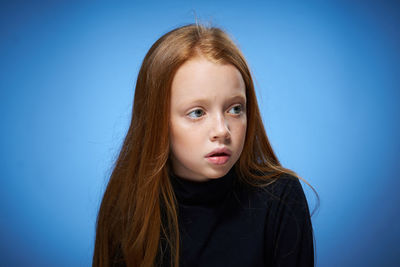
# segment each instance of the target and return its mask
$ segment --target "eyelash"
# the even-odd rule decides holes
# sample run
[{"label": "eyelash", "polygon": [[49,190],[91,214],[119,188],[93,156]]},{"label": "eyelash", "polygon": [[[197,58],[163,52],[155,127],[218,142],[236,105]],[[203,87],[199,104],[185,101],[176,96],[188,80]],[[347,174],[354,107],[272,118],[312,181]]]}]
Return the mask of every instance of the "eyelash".
[{"label": "eyelash", "polygon": [[[198,109],[193,110],[187,114],[188,117],[192,119],[198,119],[202,117],[205,113],[202,109],[198,108]],[[239,112],[237,113],[230,113],[234,115],[239,115],[243,112],[243,108],[241,104],[239,104],[232,107],[228,110],[228,112],[236,108],[240,108]],[[201,114],[196,114],[196,112],[199,112],[200,110]],[[191,115],[192,114],[194,115]]]}]

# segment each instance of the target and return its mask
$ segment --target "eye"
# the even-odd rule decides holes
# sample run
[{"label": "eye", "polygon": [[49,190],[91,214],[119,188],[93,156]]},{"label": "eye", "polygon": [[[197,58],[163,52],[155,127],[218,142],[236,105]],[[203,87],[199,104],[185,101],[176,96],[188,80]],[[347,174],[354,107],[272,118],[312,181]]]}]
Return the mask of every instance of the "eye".
[{"label": "eye", "polygon": [[188,112],[188,116],[191,118],[195,118],[193,119],[199,118],[204,115],[204,111],[201,109],[196,109],[194,110],[189,113]]},{"label": "eye", "polygon": [[231,108],[228,112],[235,115],[238,115],[242,113],[242,105],[238,104],[240,105],[236,105]]}]

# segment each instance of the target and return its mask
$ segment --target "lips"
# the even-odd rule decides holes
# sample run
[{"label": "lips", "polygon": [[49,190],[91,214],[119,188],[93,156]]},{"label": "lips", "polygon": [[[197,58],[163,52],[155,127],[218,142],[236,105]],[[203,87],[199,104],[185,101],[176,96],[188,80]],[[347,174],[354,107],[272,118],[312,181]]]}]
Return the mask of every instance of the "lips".
[{"label": "lips", "polygon": [[224,147],[225,148],[218,148],[214,150],[210,153],[205,156],[206,159],[211,163],[218,165],[222,165],[226,163],[229,159],[231,155],[231,151],[228,149]]}]

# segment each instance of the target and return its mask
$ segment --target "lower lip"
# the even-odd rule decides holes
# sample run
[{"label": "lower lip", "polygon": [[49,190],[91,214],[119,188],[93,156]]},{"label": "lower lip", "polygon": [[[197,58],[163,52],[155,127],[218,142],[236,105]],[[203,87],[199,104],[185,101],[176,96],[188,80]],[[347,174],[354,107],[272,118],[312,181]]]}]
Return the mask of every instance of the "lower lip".
[{"label": "lower lip", "polygon": [[225,155],[223,156],[219,156],[209,157],[205,158],[210,162],[217,165],[222,165],[224,164],[229,160],[230,156]]}]

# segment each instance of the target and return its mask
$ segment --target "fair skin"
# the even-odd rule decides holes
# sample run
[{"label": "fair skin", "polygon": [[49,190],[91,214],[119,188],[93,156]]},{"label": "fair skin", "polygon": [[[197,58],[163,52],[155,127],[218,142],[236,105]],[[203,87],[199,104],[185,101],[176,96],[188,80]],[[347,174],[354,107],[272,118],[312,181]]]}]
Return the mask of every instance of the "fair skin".
[{"label": "fair skin", "polygon": [[246,133],[247,120],[246,111],[246,98],[245,85],[242,77],[237,68],[230,64],[216,64],[200,56],[189,60],[180,67],[174,77],[171,88],[170,127],[171,161],[174,173],[179,177],[193,181],[202,182],[222,177],[227,174],[239,158],[243,149]]}]

